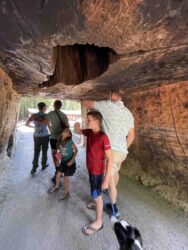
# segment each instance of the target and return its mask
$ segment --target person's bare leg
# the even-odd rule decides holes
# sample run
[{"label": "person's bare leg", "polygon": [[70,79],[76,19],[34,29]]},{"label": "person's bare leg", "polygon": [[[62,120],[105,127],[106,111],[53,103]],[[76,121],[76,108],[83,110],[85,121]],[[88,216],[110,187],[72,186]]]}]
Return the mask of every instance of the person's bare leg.
[{"label": "person's bare leg", "polygon": [[56,152],[56,150],[52,149],[52,157],[55,168],[55,173],[53,177],[51,179],[54,184],[56,183],[56,177],[57,167],[58,163],[57,165],[57,160],[55,156]]},{"label": "person's bare leg", "polygon": [[52,150],[52,157],[55,168],[57,167],[57,161],[55,156],[56,152],[55,150]]},{"label": "person's bare leg", "polygon": [[111,195],[111,197],[113,204],[116,203],[117,197],[116,181],[116,179],[115,175],[114,175],[110,177],[109,186],[110,191]]},{"label": "person's bare leg", "polygon": [[[100,196],[99,196],[95,199],[96,205],[96,217],[95,221],[90,224],[91,227],[97,230],[101,228],[102,226],[102,218],[103,206],[103,202],[101,194]],[[85,231],[87,234],[91,234],[94,232],[88,228],[86,228]]]},{"label": "person's bare leg", "polygon": [[116,187],[117,187],[119,180],[119,173],[118,171],[115,175],[115,181]]},{"label": "person's bare leg", "polygon": [[100,196],[99,196],[95,199],[96,205],[96,219],[95,223],[96,221],[96,226],[101,227],[102,223],[102,218],[103,206],[103,202],[101,194]]},{"label": "person's bare leg", "polygon": [[65,193],[68,193],[69,191],[69,177],[68,176],[64,176],[64,187]]},{"label": "person's bare leg", "polygon": [[60,183],[61,179],[61,174],[62,176],[61,172],[57,172],[56,175],[56,183],[55,187],[59,188]]}]

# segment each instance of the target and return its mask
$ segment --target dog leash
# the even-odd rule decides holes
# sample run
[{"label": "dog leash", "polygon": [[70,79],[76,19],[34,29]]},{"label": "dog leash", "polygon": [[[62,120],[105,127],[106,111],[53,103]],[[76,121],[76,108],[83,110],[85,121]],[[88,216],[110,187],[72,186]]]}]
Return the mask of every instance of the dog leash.
[{"label": "dog leash", "polygon": [[111,205],[112,211],[112,216],[116,217],[116,213],[114,209],[113,202],[110,194],[109,189],[106,189],[105,191],[104,189],[102,193],[104,206],[105,208],[107,203],[105,202],[104,195],[106,193],[109,199]]}]

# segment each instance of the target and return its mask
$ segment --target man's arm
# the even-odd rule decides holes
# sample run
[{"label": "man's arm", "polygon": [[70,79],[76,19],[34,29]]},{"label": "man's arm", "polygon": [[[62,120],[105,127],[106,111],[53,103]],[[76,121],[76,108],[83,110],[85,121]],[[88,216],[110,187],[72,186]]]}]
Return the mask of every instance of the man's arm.
[{"label": "man's arm", "polygon": [[82,105],[85,107],[90,109],[94,109],[94,101],[92,100],[82,100]]},{"label": "man's arm", "polygon": [[104,180],[102,184],[102,190],[108,189],[110,175],[112,166],[112,154],[111,149],[109,149],[105,151],[106,156],[107,160],[107,169]]},{"label": "man's arm", "polygon": [[131,128],[128,133],[127,140],[127,148],[129,148],[133,141],[135,136],[135,132],[134,128]]},{"label": "man's arm", "polygon": [[80,123],[78,122],[77,121],[74,125],[74,129],[77,134],[83,134],[82,131],[81,126],[80,128]]}]

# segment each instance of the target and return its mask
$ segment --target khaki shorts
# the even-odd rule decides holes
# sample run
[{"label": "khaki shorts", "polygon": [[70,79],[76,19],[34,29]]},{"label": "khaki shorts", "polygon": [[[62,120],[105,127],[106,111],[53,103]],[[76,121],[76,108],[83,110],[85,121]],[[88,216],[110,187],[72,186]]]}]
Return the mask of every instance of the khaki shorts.
[{"label": "khaki shorts", "polygon": [[111,176],[112,176],[118,173],[121,167],[122,162],[126,159],[127,155],[127,153],[124,153],[112,150],[112,163]]}]

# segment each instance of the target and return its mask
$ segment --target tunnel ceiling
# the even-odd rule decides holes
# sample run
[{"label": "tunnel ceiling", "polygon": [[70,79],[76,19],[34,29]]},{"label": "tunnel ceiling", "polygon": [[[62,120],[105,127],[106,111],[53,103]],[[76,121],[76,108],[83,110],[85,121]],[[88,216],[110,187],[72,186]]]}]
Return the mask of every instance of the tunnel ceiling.
[{"label": "tunnel ceiling", "polygon": [[146,0],[118,1],[98,0],[92,1],[84,0],[80,1],[44,0],[39,1],[17,0],[1,0],[0,5],[0,66],[11,78],[17,91],[24,95],[34,95],[38,94],[46,96],[77,98],[92,97],[97,94],[98,98],[104,97],[115,86],[119,86],[131,91],[148,87],[188,80],[188,0]]}]

